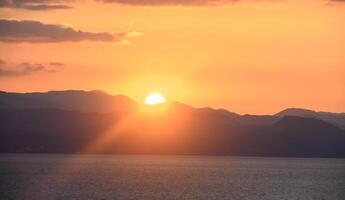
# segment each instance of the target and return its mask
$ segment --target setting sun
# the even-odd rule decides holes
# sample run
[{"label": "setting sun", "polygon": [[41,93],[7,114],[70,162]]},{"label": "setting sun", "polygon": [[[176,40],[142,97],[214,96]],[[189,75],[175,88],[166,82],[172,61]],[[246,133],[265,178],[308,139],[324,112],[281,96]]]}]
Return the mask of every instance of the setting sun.
[{"label": "setting sun", "polygon": [[211,199],[216,200],[244,198],[248,200],[264,199],[345,200],[345,0],[45,0],[0,0],[0,199],[20,200],[29,198],[37,200],[52,199],[74,200],[79,199],[117,199],[121,200],[182,199],[188,200]]},{"label": "setting sun", "polygon": [[152,93],[148,95],[145,100],[145,104],[148,105],[152,105],[165,103],[165,99],[161,94],[157,93]]}]

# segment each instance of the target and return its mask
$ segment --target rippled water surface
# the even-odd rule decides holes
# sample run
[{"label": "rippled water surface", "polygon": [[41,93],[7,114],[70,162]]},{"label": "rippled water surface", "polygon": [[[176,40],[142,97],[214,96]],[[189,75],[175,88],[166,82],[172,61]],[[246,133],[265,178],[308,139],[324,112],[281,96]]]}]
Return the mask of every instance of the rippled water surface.
[{"label": "rippled water surface", "polygon": [[198,200],[208,199],[253,200],[266,200],[270,199],[277,200],[345,200],[345,160],[339,159],[313,159],[279,158],[233,157],[203,156],[141,156],[97,155],[80,155],[0,154],[0,199],[18,199],[22,200],[39,199],[45,200],[54,199],[78,200],[93,199],[107,199],[170,200],[181,200],[185,199]]}]

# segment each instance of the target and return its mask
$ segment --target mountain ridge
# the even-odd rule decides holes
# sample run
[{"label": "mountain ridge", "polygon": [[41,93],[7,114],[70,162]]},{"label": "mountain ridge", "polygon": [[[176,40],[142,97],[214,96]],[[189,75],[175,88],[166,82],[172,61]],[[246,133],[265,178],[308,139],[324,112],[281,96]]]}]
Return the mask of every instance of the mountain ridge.
[{"label": "mountain ridge", "polygon": [[[203,108],[194,108],[186,104],[172,101],[162,112],[149,112],[141,111],[137,104],[130,99],[123,98],[119,101],[117,97],[97,92],[70,92],[56,91],[51,93],[27,94],[0,93],[0,152],[13,153],[91,153],[168,154],[229,155],[252,156],[325,157],[345,157],[345,130],[334,124],[334,122],[307,116],[292,116],[282,112],[278,115],[240,115],[223,109]],[[109,103],[109,97],[115,101]],[[93,109],[86,109],[90,104]],[[108,108],[115,108],[109,112]]]},{"label": "mountain ridge", "polygon": [[[54,91],[40,92],[14,93],[10,92],[0,91],[0,108],[9,107],[14,104],[20,109],[27,108],[55,108],[69,110],[78,110],[84,112],[97,112],[104,113],[117,111],[127,112],[138,108],[139,104],[125,95],[111,95],[103,91],[99,90],[83,91],[85,90],[68,90],[58,91],[52,90]],[[265,124],[271,124],[284,116],[296,116],[316,118],[332,124],[345,130],[345,113],[336,113],[321,111],[314,111],[309,109],[299,108],[287,108],[273,115],[261,115],[245,114],[241,115],[223,108],[216,109],[209,107],[196,108],[186,104],[178,102],[171,102],[169,103],[187,107],[201,111],[210,112],[218,112],[233,118],[241,117],[246,123]],[[5,95],[10,96],[17,96],[17,99],[4,99]],[[59,99],[53,99],[59,96],[66,96],[64,97],[59,97]]]},{"label": "mountain ridge", "polygon": [[[274,116],[293,115],[298,116],[297,112],[295,114],[292,112],[296,111],[305,112],[300,114],[299,115],[301,115],[307,113],[316,113],[333,114],[345,116],[345,112],[337,112],[319,111],[315,111],[310,109],[294,107],[287,108],[280,111],[275,114],[270,115],[268,114],[250,114],[248,113],[244,114],[240,114],[233,112],[230,111],[224,108],[220,108],[204,107],[194,107],[184,103],[179,102],[175,102],[177,103],[192,107],[192,108],[199,109],[210,109],[215,110],[224,111],[238,115],[242,115],[242,116],[246,115],[251,116]],[[134,100],[125,95],[117,94],[118,95],[113,95],[108,93],[101,90],[76,90],[73,89],[69,90],[51,90],[43,92],[22,92],[24,93],[16,92],[10,92],[2,90],[0,90],[0,95],[2,94],[6,94],[27,95],[43,94],[60,93],[71,93],[98,94],[96,93],[101,94],[106,96],[117,97],[121,97],[126,98],[131,101],[135,102]],[[138,104],[137,101],[136,104]]]},{"label": "mountain ridge", "polygon": [[345,130],[345,113],[336,113],[320,111],[314,111],[309,109],[297,108],[288,108],[275,114],[275,116],[281,117],[286,116],[292,116],[309,117],[322,120],[328,122],[337,126]]}]

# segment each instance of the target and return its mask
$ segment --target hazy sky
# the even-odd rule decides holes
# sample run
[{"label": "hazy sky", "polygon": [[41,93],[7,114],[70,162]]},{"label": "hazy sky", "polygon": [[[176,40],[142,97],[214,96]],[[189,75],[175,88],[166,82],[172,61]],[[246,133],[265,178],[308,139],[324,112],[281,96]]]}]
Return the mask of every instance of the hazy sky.
[{"label": "hazy sky", "polygon": [[286,107],[300,107],[333,112],[345,112],[345,0],[189,0],[93,0],[74,1],[52,0],[0,0],[0,90],[25,92],[73,89],[93,90],[98,89],[113,94],[123,94],[143,103],[146,94],[152,91],[159,91],[169,100],[175,100],[198,107],[202,106],[221,107],[240,113],[267,114],[275,113]]}]

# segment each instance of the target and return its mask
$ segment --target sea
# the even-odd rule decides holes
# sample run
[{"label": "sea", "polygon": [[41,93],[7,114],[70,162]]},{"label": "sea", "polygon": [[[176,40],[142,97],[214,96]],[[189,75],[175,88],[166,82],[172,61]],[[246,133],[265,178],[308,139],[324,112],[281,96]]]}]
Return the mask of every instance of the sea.
[{"label": "sea", "polygon": [[91,200],[224,200],[345,200],[345,159],[287,158],[215,156],[129,155],[74,155],[52,154],[0,154],[0,200]]}]

